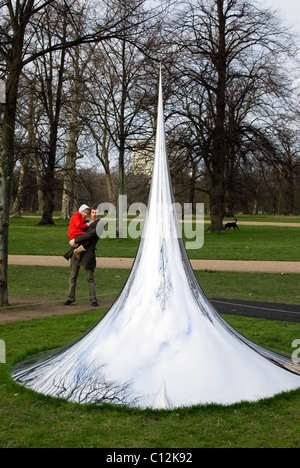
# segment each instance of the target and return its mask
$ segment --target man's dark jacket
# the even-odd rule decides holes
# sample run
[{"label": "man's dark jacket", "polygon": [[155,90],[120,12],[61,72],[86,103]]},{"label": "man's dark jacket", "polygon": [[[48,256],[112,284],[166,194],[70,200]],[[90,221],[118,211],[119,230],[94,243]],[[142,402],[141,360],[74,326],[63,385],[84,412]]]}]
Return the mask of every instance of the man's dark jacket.
[{"label": "man's dark jacket", "polygon": [[[99,218],[96,221],[89,225],[85,233],[75,238],[75,243],[81,243],[89,240],[90,244],[86,247],[86,251],[82,253],[80,259],[79,266],[90,269],[94,269],[96,266],[96,257],[95,252],[97,243],[103,231],[104,227],[103,222],[101,222]],[[73,254],[73,249],[69,249],[71,250],[65,255],[66,260],[67,259],[71,258]],[[101,225],[97,226],[100,221]]]}]

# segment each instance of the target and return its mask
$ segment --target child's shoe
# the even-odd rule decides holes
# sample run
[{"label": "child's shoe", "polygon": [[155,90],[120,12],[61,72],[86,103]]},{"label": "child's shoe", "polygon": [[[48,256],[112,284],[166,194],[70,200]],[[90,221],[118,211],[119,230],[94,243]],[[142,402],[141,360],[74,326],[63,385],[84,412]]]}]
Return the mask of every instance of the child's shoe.
[{"label": "child's shoe", "polygon": [[77,259],[79,260],[81,256],[82,253],[86,251],[86,250],[82,245],[80,246],[74,250],[74,253]]}]

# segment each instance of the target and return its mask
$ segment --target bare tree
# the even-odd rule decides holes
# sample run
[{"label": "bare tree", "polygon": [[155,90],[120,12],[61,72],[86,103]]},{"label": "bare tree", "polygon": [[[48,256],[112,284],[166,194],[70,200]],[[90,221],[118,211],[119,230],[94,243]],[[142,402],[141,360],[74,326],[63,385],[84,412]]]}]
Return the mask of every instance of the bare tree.
[{"label": "bare tree", "polygon": [[18,121],[19,126],[23,124],[25,131],[25,142],[22,149],[24,150],[18,153],[21,153],[20,162],[20,173],[18,183],[18,187],[12,210],[11,210],[14,216],[21,216],[22,203],[24,199],[25,194],[28,189],[26,182],[27,177],[30,166],[35,167],[35,160],[37,143],[36,138],[36,125],[38,121],[36,108],[37,108],[36,104],[35,93],[36,80],[35,76],[32,80],[27,77],[23,77],[23,79],[25,86],[22,86],[23,91],[23,95],[20,100],[26,116],[19,116]]},{"label": "bare tree", "polygon": [[81,48],[75,47],[71,56],[71,62],[70,67],[67,72],[71,79],[70,101],[70,108],[67,112],[66,118],[69,122],[68,129],[68,137],[66,151],[64,170],[64,182],[62,202],[62,218],[66,219],[71,217],[75,207],[76,198],[76,179],[77,181],[76,169],[77,161],[84,156],[78,151],[78,141],[82,132],[83,127],[85,120],[83,113],[87,107],[83,105],[85,101],[85,87],[86,69],[90,61],[96,46],[95,44],[88,46],[88,50],[84,49],[81,55]]},{"label": "bare tree", "polygon": [[[112,189],[111,170],[113,165],[118,167],[118,195],[125,195],[126,189],[126,164],[134,141],[139,138],[146,139],[150,129],[151,136],[153,136],[151,125],[145,122],[144,102],[145,92],[144,87],[147,76],[146,68],[149,61],[147,56],[157,57],[157,48],[153,47],[154,40],[153,35],[157,28],[160,21],[160,11],[154,14],[156,22],[153,21],[153,12],[147,11],[144,7],[147,2],[129,1],[115,5],[115,16],[123,19],[124,33],[112,41],[99,44],[91,62],[91,67],[95,72],[88,85],[90,95],[88,104],[91,111],[88,115],[92,116],[86,121],[96,145],[95,152],[105,171],[110,202],[116,202]],[[131,20],[126,13],[127,9],[136,7],[137,20],[135,26],[128,29]],[[152,78],[157,81],[158,64]],[[118,236],[122,236],[121,225]]]},{"label": "bare tree", "polygon": [[[97,8],[89,8],[90,17],[88,18],[84,32],[76,39],[66,31],[63,35],[56,35],[54,41],[49,45],[36,48],[35,35],[41,28],[41,18],[49,8],[61,10],[62,18],[67,15],[68,20],[62,19],[65,25],[73,22],[76,15],[76,3],[67,1],[60,4],[58,0],[24,0],[20,1],[2,0],[0,4],[1,15],[0,28],[0,61],[1,72],[5,75],[6,87],[6,100],[2,125],[2,136],[0,154],[0,286],[0,306],[8,303],[7,280],[8,236],[11,186],[14,164],[14,148],[18,90],[21,73],[25,66],[48,53],[60,50],[65,50],[83,43],[87,43],[104,41],[117,36],[124,30],[124,18],[116,17],[112,14],[111,7],[112,2],[101,1],[101,6],[98,1]],[[52,208],[52,199],[46,199],[47,211],[43,216],[43,222],[51,221],[50,212]],[[137,5],[126,10],[125,14],[133,19]],[[52,192],[52,178],[53,164],[50,160],[52,166],[49,170],[49,188]],[[52,135],[51,144],[55,145],[55,127]],[[130,24],[125,24],[128,30],[134,23],[134,19]]]},{"label": "bare tree", "polygon": [[[186,115],[191,123],[198,128],[201,139],[202,156],[206,169],[210,201],[211,231],[221,231],[223,227],[223,220],[225,213],[226,177],[231,173],[230,164],[234,167],[232,158],[236,156],[237,140],[241,127],[237,128],[238,118],[243,117],[244,121],[257,109],[261,110],[261,102],[265,98],[270,102],[268,95],[274,92],[272,78],[274,68],[279,54],[288,54],[288,35],[271,11],[259,10],[248,1],[240,0],[191,0],[186,2],[187,8],[184,20],[180,25],[181,45],[186,54],[183,70],[183,85],[186,91]],[[195,98],[192,103],[188,96]]]}]

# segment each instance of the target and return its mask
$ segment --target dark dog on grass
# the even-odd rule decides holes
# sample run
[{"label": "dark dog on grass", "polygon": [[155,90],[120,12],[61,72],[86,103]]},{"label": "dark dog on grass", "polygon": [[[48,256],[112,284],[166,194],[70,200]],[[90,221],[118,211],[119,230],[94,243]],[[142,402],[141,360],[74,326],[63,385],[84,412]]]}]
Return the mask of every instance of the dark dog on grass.
[{"label": "dark dog on grass", "polygon": [[224,228],[225,230],[229,229],[229,231],[232,227],[235,230],[239,230],[238,226],[237,225],[237,220],[235,217],[235,222],[230,222],[226,223]]}]

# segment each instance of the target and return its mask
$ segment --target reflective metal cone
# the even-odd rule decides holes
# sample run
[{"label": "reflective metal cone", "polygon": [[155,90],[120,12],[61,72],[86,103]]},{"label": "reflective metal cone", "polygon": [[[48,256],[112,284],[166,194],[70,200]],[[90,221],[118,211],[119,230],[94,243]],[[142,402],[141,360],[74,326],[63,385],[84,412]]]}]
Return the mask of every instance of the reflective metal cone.
[{"label": "reflective metal cone", "polygon": [[167,156],[163,111],[162,86],[160,75],[160,83],[156,146],[152,182],[146,219],[142,237],[136,258],[128,279],[120,295],[103,319],[86,335],[64,349],[18,368],[13,371],[13,378],[18,382],[40,393],[79,402],[107,402],[141,407],[166,408],[212,403],[227,405],[243,401],[254,401],[300,387],[300,368],[289,360],[249,341],[232,328],[213,308],[196,280],[179,233],[178,221],[171,208],[173,201]]},{"label": "reflective metal cone", "polygon": [[163,380],[161,387],[154,401],[153,408],[156,409],[173,409],[173,404],[170,400],[167,394],[167,391],[165,381]]}]

